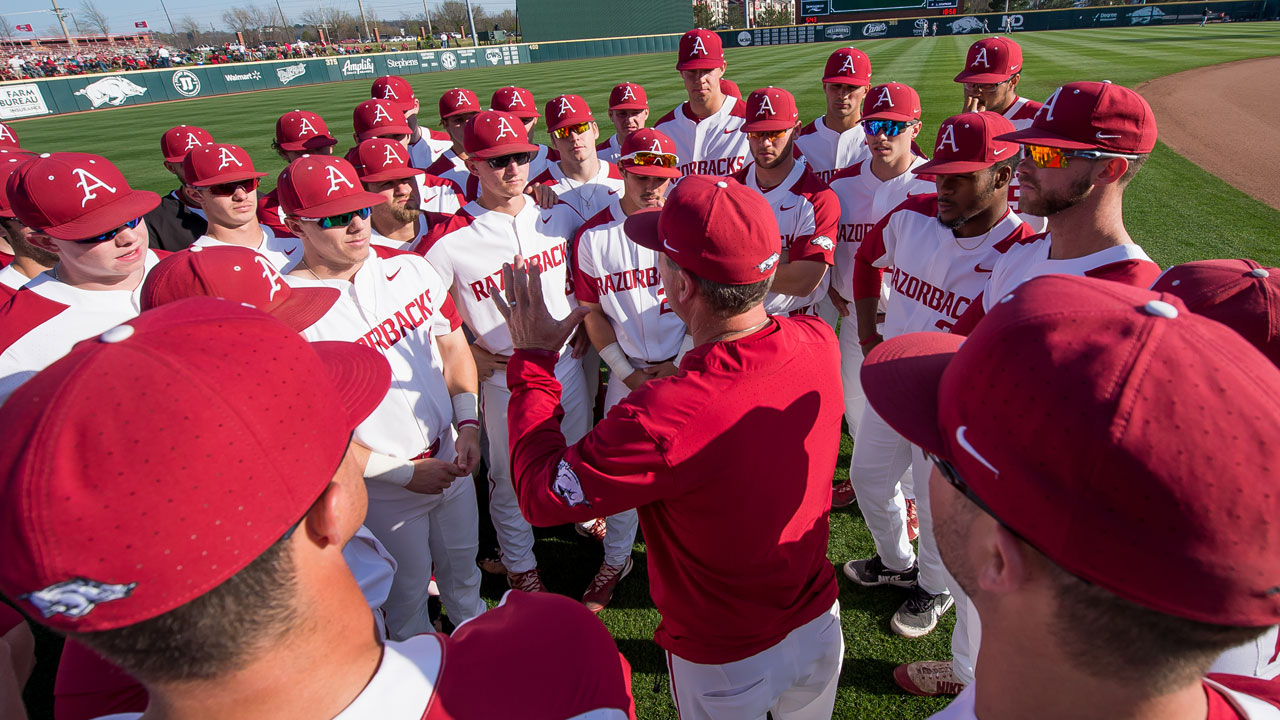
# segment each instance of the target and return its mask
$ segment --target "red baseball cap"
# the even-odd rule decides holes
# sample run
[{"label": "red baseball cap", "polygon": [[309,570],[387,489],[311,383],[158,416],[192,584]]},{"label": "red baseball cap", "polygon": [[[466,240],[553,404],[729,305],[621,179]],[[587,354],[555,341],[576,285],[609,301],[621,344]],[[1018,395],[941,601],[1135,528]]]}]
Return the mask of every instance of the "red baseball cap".
[{"label": "red baseball cap", "polygon": [[986,84],[1002,82],[1021,70],[1023,62],[1021,47],[1014,41],[1006,37],[992,37],[978,40],[969,47],[965,69],[954,78],[954,82]]},{"label": "red baseball cap", "polygon": [[700,277],[723,284],[741,285],[759,282],[773,275],[780,258],[780,233],[772,209],[762,195],[731,178],[700,175],[690,175],[681,180],[670,193],[663,207],[638,211],[627,218],[624,229],[627,235],[639,245],[666,254],[678,266]]},{"label": "red baseball cap", "polygon": [[61,152],[43,154],[21,165],[6,181],[5,191],[15,216],[26,226],[60,240],[75,240],[93,237],[115,229],[145,214],[159,205],[161,197],[154,192],[132,189],[120,171],[106,158],[94,154]]},{"label": "red baseball cap", "polygon": [[16,132],[8,125],[0,122],[0,147],[15,148],[19,148],[20,144]]},{"label": "red baseball cap", "polygon": [[960,174],[973,172],[990,166],[1001,161],[1019,156],[1020,147],[1015,143],[995,139],[1001,135],[1013,131],[1013,124],[1002,115],[989,111],[963,113],[946,119],[940,126],[932,160],[912,168],[912,172],[919,174]]},{"label": "red baseball cap", "polygon": [[587,103],[580,95],[567,94],[556,97],[546,103],[545,112],[548,132],[582,122],[596,122]]},{"label": "red baseball cap", "polygon": [[733,81],[722,77],[719,82],[719,86],[722,94],[729,97],[733,97],[739,100],[743,98],[739,86]]},{"label": "red baseball cap", "polygon": [[911,87],[898,83],[888,83],[871,87],[863,101],[862,120],[884,119],[902,121],[921,120],[921,103],[918,93]]},{"label": "red baseball cap", "polygon": [[646,92],[642,86],[634,83],[625,82],[615,86],[610,93],[608,106],[610,110],[641,110],[649,108]]},{"label": "red baseball cap", "polygon": [[771,86],[753,91],[746,100],[746,121],[739,130],[743,132],[772,131],[789,129],[795,127],[798,121],[798,112],[793,95],[784,89]]},{"label": "red baseball cap", "polygon": [[355,211],[382,204],[386,199],[381,195],[365,191],[356,170],[347,160],[330,156],[305,155],[293,161],[280,175],[277,184],[277,197],[286,214],[297,217],[319,218]]},{"label": "red baseball cap", "polygon": [[839,49],[833,52],[826,61],[824,72],[823,83],[843,84],[859,86],[869,86],[872,72],[870,60],[866,54],[856,48],[850,47]]},{"label": "red baseball cap", "polygon": [[373,138],[364,141],[347,152],[345,158],[356,170],[361,181],[366,183],[405,179],[427,174],[424,171],[410,166],[408,152],[400,142],[381,138]]},{"label": "red baseball cap", "polygon": [[371,88],[371,98],[389,100],[403,112],[412,111],[416,104],[416,98],[409,82],[398,76],[381,76],[374,81]]},{"label": "red baseball cap", "polygon": [[1250,259],[1221,259],[1190,262],[1170,268],[1158,278],[1152,287],[1152,291],[1168,293],[1178,296],[1190,310],[1230,327],[1261,351],[1276,365],[1280,367],[1280,269],[1265,267]]},{"label": "red baseball cap", "polygon": [[202,128],[185,125],[180,125],[167,130],[161,137],[161,149],[163,157],[166,162],[180,163],[191,149],[205,145],[209,145],[215,142],[210,133]]},{"label": "red baseball cap", "polygon": [[721,39],[716,33],[703,29],[695,29],[687,32],[680,38],[676,68],[679,71],[697,69],[712,69],[722,67],[725,63]]},{"label": "red baseball cap", "polygon": [[239,180],[264,177],[268,174],[255,171],[252,161],[247,152],[238,146],[229,144],[217,143],[209,145],[203,145],[190,151],[183,160],[183,174],[187,183],[196,187],[206,187]]},{"label": "red baseball cap", "polygon": [[468,89],[454,88],[442,94],[439,100],[439,108],[441,120],[462,113],[475,113],[483,110],[475,93]]},{"label": "red baseball cap", "polygon": [[143,311],[190,297],[207,296],[241,303],[264,311],[300,333],[316,322],[331,308],[341,295],[339,289],[326,287],[291,287],[265,257],[250,248],[229,245],[208,247],[193,245],[185,251],[174,253],[163,259],[148,273],[141,290],[140,304]]},{"label": "red baseball cap", "polygon": [[508,86],[495,91],[491,99],[490,110],[509,113],[521,119],[528,119],[540,117],[533,94],[527,89],[513,86]]},{"label": "red baseball cap", "polygon": [[31,160],[36,155],[18,149],[10,148],[0,148],[0,217],[14,218],[15,214],[8,199],[6,188],[8,178],[23,164]]},{"label": "red baseball cap", "polygon": [[316,149],[336,145],[337,141],[332,135],[324,120],[317,114],[309,111],[295,110],[284,114],[277,120],[275,133],[276,141],[281,149],[294,152]]},{"label": "red baseball cap", "polygon": [[361,141],[374,137],[396,134],[407,135],[412,132],[401,110],[391,100],[371,99],[360,103],[353,112],[353,125],[357,138]]},{"label": "red baseball cap", "polygon": [[1280,371],[1263,355],[1228,327],[1190,312],[1178,297],[1093,278],[1053,275],[1031,279],[1000,300],[968,338],[938,332],[906,334],[886,341],[869,354],[861,370],[868,401],[890,426],[927,451],[950,462],[973,496],[981,499],[994,517],[1068,572],[1128,600],[1158,612],[1212,624],[1258,627],[1280,623],[1280,556],[1274,545],[1280,498],[1274,487],[1275,435],[1280,423],[1280,406],[1262,399],[1280,396]]},{"label": "red baseball cap", "polygon": [[[679,160],[675,143],[665,134],[652,128],[644,128],[629,134],[620,147],[620,159],[617,165],[632,174],[656,177],[679,178],[682,174],[678,168]],[[642,152],[675,156],[676,167],[669,168],[658,165],[638,165],[634,158],[635,154]]]},{"label": "red baseball cap", "polygon": [[297,524],[332,480],[348,448],[350,433],[382,400],[390,384],[390,368],[378,352],[351,342],[306,342],[296,331],[258,310],[214,298],[196,297],[167,304],[76,345],[70,352],[19,387],[0,411],[5,432],[0,438],[0,554],[0,591],[45,625],[67,632],[92,632],[124,627],[164,614],[208,592],[244,568]]},{"label": "red baseball cap", "polygon": [[479,113],[467,121],[464,132],[464,149],[470,155],[480,159],[487,159],[515,153],[536,151],[537,147],[529,142],[525,127],[518,117],[510,113],[489,110]]},{"label": "red baseball cap", "polygon": [[1157,136],[1156,122],[1151,108],[1142,96],[1128,88],[1108,82],[1072,82],[1056,89],[1037,112],[1030,127],[999,138],[1025,144],[1034,144],[1067,149],[1090,149],[1129,154],[1142,154],[1152,152]]}]

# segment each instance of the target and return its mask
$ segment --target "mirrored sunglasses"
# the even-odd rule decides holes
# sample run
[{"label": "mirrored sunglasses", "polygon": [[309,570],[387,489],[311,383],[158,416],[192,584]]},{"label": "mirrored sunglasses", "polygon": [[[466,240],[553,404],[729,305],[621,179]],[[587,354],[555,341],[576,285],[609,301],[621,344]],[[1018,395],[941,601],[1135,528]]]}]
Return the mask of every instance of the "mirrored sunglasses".
[{"label": "mirrored sunglasses", "polygon": [[301,220],[317,222],[320,227],[324,229],[329,229],[337,227],[345,227],[351,224],[354,218],[358,216],[362,219],[368,219],[371,214],[371,208],[363,208],[355,211],[317,218],[300,217]]},{"label": "mirrored sunglasses", "polygon": [[105,233],[93,237],[72,241],[78,244],[95,244],[111,240],[127,228],[132,229],[137,227],[143,218],[139,217],[129,221],[119,227]]},{"label": "mirrored sunglasses", "polygon": [[571,133],[578,134],[586,133],[590,128],[590,122],[581,122],[563,127],[552,131],[552,136],[557,139],[565,139],[569,137]]},{"label": "mirrored sunglasses", "polygon": [[675,154],[665,153],[657,153],[649,151],[639,151],[620,158],[620,162],[625,161],[634,166],[656,166],[666,168],[675,168],[678,163],[678,158]]},{"label": "mirrored sunglasses", "polygon": [[514,162],[518,165],[524,165],[530,163],[534,157],[534,153],[528,152],[520,152],[487,159],[488,166],[494,169],[505,169],[510,163]]},{"label": "mirrored sunglasses", "polygon": [[920,121],[906,121],[879,119],[869,120],[863,122],[864,132],[870,136],[874,136],[883,133],[888,137],[894,137],[899,135],[906,129],[918,123]]}]

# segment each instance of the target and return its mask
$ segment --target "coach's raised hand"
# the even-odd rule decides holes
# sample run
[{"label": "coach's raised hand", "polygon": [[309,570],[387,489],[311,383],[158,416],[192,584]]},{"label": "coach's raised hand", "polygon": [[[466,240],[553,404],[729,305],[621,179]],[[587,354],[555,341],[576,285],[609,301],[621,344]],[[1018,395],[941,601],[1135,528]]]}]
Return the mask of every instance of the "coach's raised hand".
[{"label": "coach's raised hand", "polygon": [[527,264],[521,255],[516,255],[511,263],[504,264],[502,268],[505,299],[498,292],[491,295],[508,325],[514,348],[519,349],[539,349],[558,353],[571,333],[589,312],[586,307],[575,307],[565,319],[557,320],[550,314],[544,301],[540,266]]}]

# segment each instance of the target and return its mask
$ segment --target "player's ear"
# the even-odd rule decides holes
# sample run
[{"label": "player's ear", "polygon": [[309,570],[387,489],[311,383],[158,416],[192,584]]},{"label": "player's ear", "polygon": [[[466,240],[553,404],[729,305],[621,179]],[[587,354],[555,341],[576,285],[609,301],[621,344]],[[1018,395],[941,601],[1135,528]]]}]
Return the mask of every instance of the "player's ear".
[{"label": "player's ear", "polygon": [[38,231],[33,230],[26,238],[27,242],[40,249],[57,254],[61,252],[53,238],[48,235]]},{"label": "player's ear", "polygon": [[1096,163],[1093,171],[1094,179],[1094,184],[1101,185],[1117,183],[1125,174],[1129,167],[1129,162],[1126,158],[1118,157],[1105,158],[1105,162]]},{"label": "player's ear", "polygon": [[1007,164],[1002,164],[994,167],[992,171],[994,172],[993,185],[997,188],[1007,188],[1012,181],[1015,171],[1015,167]]},{"label": "player's ear", "polygon": [[301,221],[294,216],[286,215],[284,218],[284,225],[292,234],[299,238],[303,237]]},{"label": "player's ear", "polygon": [[923,127],[923,121],[921,121],[912,126],[912,140],[916,139],[920,133]]}]

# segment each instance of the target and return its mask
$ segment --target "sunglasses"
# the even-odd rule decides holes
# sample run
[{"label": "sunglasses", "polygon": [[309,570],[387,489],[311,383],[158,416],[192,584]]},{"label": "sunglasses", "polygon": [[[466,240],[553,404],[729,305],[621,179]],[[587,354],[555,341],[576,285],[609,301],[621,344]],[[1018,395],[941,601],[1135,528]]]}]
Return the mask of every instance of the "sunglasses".
[{"label": "sunglasses", "polygon": [[875,119],[877,120],[868,120],[863,122],[864,132],[871,137],[883,133],[888,137],[894,137],[899,135],[906,129],[918,123],[920,121],[903,121]]},{"label": "sunglasses", "polygon": [[994,83],[976,83],[968,82],[963,84],[982,90],[992,90],[1004,84],[1009,83],[1013,77],[1012,75],[1004,80]]},{"label": "sunglasses", "polygon": [[621,157],[619,161],[626,161],[633,166],[656,166],[666,168],[675,168],[678,163],[678,158],[675,154],[665,153],[657,153],[649,151],[638,151],[625,156]]},{"label": "sunglasses", "polygon": [[787,129],[782,130],[762,131],[751,131],[746,133],[749,139],[759,141],[775,141],[784,135],[787,131]]},{"label": "sunglasses", "polygon": [[564,139],[569,138],[571,134],[582,134],[587,132],[590,128],[590,122],[581,122],[574,124],[559,128],[551,132],[552,136],[557,139]]},{"label": "sunglasses", "polygon": [[534,157],[534,153],[528,152],[520,152],[487,159],[486,161],[491,169],[503,169],[513,162],[519,165],[524,165],[530,163]]},{"label": "sunglasses", "polygon": [[139,217],[129,221],[117,228],[97,236],[73,241],[78,244],[96,244],[111,240],[127,228],[132,229],[137,227],[143,218]]},{"label": "sunglasses", "polygon": [[1103,158],[1118,157],[1133,160],[1138,156],[1131,154],[1115,153],[1093,150],[1070,151],[1060,148],[1029,144],[1025,144],[1023,148],[1023,157],[1031,159],[1038,168],[1045,169],[1056,169],[1068,167],[1070,158],[1080,158],[1092,160]]},{"label": "sunglasses", "polygon": [[234,195],[237,190],[244,190],[245,194],[255,191],[259,185],[259,179],[255,178],[233,181],[205,187],[213,196],[225,197]]},{"label": "sunglasses", "polygon": [[354,218],[358,216],[362,219],[368,219],[371,214],[371,208],[366,207],[355,211],[317,218],[299,217],[300,220],[317,222],[320,227],[324,229],[329,229],[337,227],[345,227],[351,224]]}]

